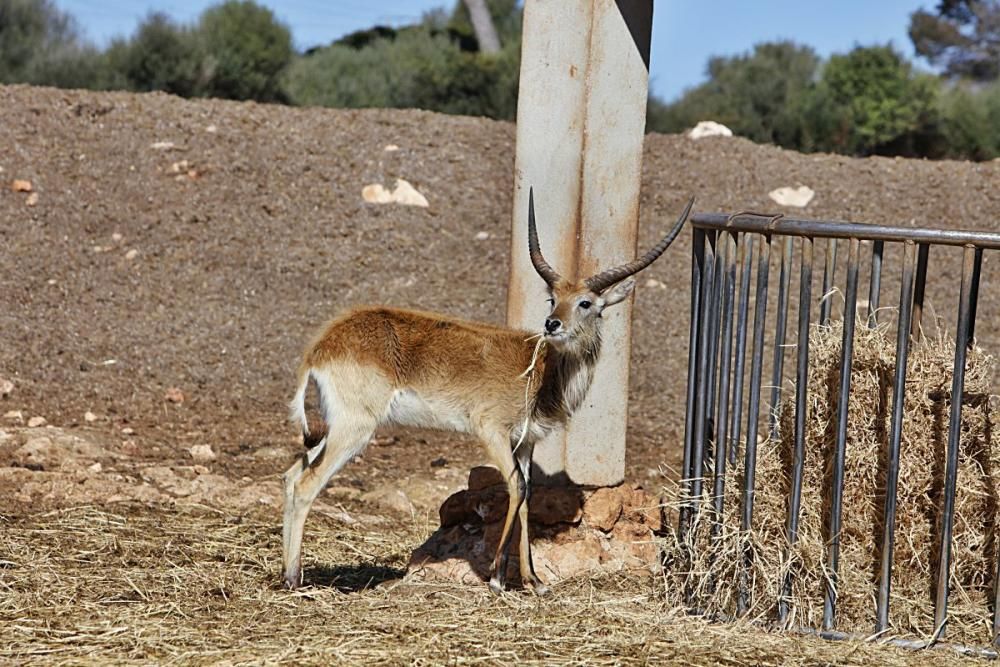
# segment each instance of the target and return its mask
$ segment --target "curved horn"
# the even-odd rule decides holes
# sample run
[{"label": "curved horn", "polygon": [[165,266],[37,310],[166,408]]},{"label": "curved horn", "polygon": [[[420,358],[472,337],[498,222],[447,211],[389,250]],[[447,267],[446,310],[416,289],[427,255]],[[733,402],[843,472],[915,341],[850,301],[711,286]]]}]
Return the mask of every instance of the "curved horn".
[{"label": "curved horn", "polygon": [[662,255],[679,233],[690,212],[694,202],[694,196],[689,201],[675,224],[668,234],[655,246],[642,257],[618,267],[604,271],[589,278],[584,281],[585,287],[598,294],[611,286],[640,271],[648,266]]},{"label": "curved horn", "polygon": [[557,283],[561,281],[561,277],[546,261],[542,255],[539,244],[535,220],[533,201],[533,188],[529,188],[528,235],[529,253],[532,263],[536,271],[543,279],[550,288],[554,288]]}]

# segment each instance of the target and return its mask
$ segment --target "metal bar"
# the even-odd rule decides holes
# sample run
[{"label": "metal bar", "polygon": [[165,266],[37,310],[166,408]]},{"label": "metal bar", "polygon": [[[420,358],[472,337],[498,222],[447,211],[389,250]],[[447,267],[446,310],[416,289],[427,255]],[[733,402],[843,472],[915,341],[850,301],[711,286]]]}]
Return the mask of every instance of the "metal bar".
[{"label": "metal bar", "polygon": [[787,235],[784,239],[782,257],[779,276],[779,285],[777,319],[775,331],[771,394],[769,410],[769,436],[773,439],[777,437],[778,423],[778,414],[783,376],[783,364],[785,348],[790,282],[792,263],[793,237]]},{"label": "metal bar", "polygon": [[834,629],[839,561],[840,538],[848,412],[852,365],[858,279],[859,250],[860,242],[857,238],[850,239],[843,325],[843,336],[838,403],[838,418],[833,473],[832,492],[829,521],[829,542],[827,564],[827,582],[824,603],[823,630]]},{"label": "metal bar", "polygon": [[729,465],[735,465],[737,459],[741,435],[746,338],[749,303],[749,295],[754,242],[756,237],[745,233],[739,251],[739,262],[742,266],[737,318],[735,363],[733,384],[732,415],[730,429],[731,437],[728,452]]},{"label": "metal bar", "polygon": [[967,347],[963,342],[969,339],[971,307],[971,294],[976,252],[974,246],[967,246],[964,254],[957,329],[955,358],[951,394],[951,406],[946,458],[946,466],[939,554],[939,568],[936,585],[935,602],[935,640],[942,635],[947,617],[952,534],[961,425],[962,401]]},{"label": "metal bar", "polygon": [[727,454],[729,395],[733,340],[733,311],[736,277],[735,239],[733,234],[726,233],[720,242],[724,244],[723,256],[725,265],[722,283],[722,320],[719,398],[716,420],[717,429],[715,445],[713,499],[713,518],[712,537],[716,540],[721,536]]},{"label": "metal bar", "polygon": [[[702,265],[704,261],[705,232],[700,229],[694,229],[692,239],[691,306],[689,337],[689,356],[688,367],[683,461],[682,466],[682,480],[686,480],[690,496],[691,456],[695,430],[695,411],[698,382],[697,366],[698,354],[700,303]],[[686,533],[689,513],[689,505],[686,501],[681,508],[678,528],[681,538]]]},{"label": "metal bar", "polygon": [[[762,366],[764,351],[764,332],[765,328],[770,250],[771,238],[767,236],[762,244],[759,255],[756,288],[753,344],[751,358],[750,390],[747,419],[747,435],[744,464],[744,481],[741,522],[741,535],[746,536],[749,532],[752,521],[756,460],[757,437],[759,426],[759,414]],[[745,561],[741,570],[738,600],[738,610],[740,614],[745,613],[748,607],[747,574],[750,555],[748,551],[744,556]]]},{"label": "metal bar", "polygon": [[888,466],[886,481],[883,519],[882,554],[877,607],[876,634],[888,629],[888,616],[891,584],[900,450],[904,402],[906,370],[909,347],[910,320],[912,313],[914,260],[915,246],[911,241],[904,244],[904,250],[897,329],[895,367],[893,386],[891,422],[887,456]]},{"label": "metal bar", "polygon": [[[718,237],[722,233],[710,233],[709,240],[715,261],[713,274],[714,278],[710,298],[708,314],[708,343],[709,347],[708,368],[705,376],[708,382],[706,404],[705,418],[707,422],[705,444],[715,440],[715,433],[717,429],[715,417],[716,392],[718,384],[716,373],[719,348],[721,294],[722,288],[721,272],[722,268],[722,249]],[[706,466],[713,454],[712,447],[704,447],[703,456]]]},{"label": "metal bar", "polygon": [[704,453],[708,418],[707,409],[707,395],[712,381],[708,371],[712,332],[710,326],[716,259],[714,252],[716,232],[707,232],[706,235],[712,252],[706,252],[702,269],[700,306],[700,340],[698,344],[698,389],[695,410],[694,437],[692,443],[690,466],[691,471],[690,482],[691,493],[689,523],[693,524],[697,517],[702,498]]},{"label": "metal bar", "polygon": [[831,290],[835,280],[835,276],[837,249],[837,238],[831,238],[827,240],[826,257],[824,268],[820,310],[820,316],[819,323],[824,326],[828,325],[832,308],[831,294]]},{"label": "metal bar", "polygon": [[943,245],[960,246],[973,245],[986,249],[1000,249],[1000,233],[975,231],[949,230],[915,227],[904,228],[843,221],[822,221],[784,217],[777,219],[770,215],[743,212],[733,216],[715,213],[697,213],[691,216],[692,226],[708,229],[736,231],[763,234],[774,234],[816,238],[856,238],[864,240],[899,242],[910,241]]},{"label": "metal bar", "polygon": [[881,272],[883,259],[884,247],[884,241],[878,239],[873,245],[869,293],[868,318],[868,327],[874,329],[877,325],[878,311],[880,303]]},{"label": "metal bar", "polygon": [[916,273],[914,290],[911,326],[911,336],[914,341],[920,341],[922,334],[921,321],[922,319],[928,261],[929,245],[924,243],[918,245],[918,252]]},{"label": "metal bar", "polygon": [[[801,505],[801,497],[805,452],[805,434],[808,406],[807,399],[808,393],[809,335],[811,308],[811,290],[814,241],[803,237],[800,277],[799,307],[798,318],[794,445],[792,477],[786,528],[787,547],[786,562],[790,560],[792,552],[797,541],[798,524]],[[789,569],[785,574],[778,608],[779,622],[785,624],[788,613],[788,602],[792,589],[792,575]]]},{"label": "metal bar", "polygon": [[967,345],[970,349],[974,342],[976,321],[982,265],[983,255],[983,250],[977,247],[976,252],[972,279],[971,292],[970,321]]}]

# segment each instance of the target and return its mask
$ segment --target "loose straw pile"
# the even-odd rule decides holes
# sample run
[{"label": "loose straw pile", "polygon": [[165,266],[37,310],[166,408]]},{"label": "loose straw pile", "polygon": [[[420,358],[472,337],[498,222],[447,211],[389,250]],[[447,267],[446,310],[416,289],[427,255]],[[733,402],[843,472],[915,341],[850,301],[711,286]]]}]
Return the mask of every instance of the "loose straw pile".
[{"label": "loose straw pile", "polygon": [[[836,430],[842,327],[839,323],[811,331],[805,466],[798,543],[787,551],[786,522],[793,453],[794,387],[787,387],[780,411],[779,439],[759,445],[752,530],[749,537],[739,535],[741,494],[743,483],[742,460],[726,475],[724,529],[716,542],[711,538],[711,509],[703,510],[685,543],[668,546],[668,560],[674,565],[675,589],[693,591],[698,605],[711,613],[731,615],[736,611],[738,584],[747,549],[751,553],[748,580],[752,615],[772,619],[785,573],[791,571],[794,583],[789,600],[791,624],[821,627],[827,574],[828,517]],[[890,633],[928,638],[934,636],[934,603],[954,349],[953,342],[940,337],[912,345],[907,371],[890,607]],[[895,352],[894,331],[862,328],[856,331],[849,410],[836,622],[837,629],[869,635],[874,630],[880,561]],[[977,347],[969,351],[966,369],[952,551],[949,610],[945,640],[982,646],[992,641],[991,604],[997,557],[998,483],[1000,479],[1000,448],[994,443],[992,427],[997,408],[989,393],[993,359]],[[700,507],[711,508],[711,498],[706,495]],[[711,494],[710,471],[704,488]]]}]

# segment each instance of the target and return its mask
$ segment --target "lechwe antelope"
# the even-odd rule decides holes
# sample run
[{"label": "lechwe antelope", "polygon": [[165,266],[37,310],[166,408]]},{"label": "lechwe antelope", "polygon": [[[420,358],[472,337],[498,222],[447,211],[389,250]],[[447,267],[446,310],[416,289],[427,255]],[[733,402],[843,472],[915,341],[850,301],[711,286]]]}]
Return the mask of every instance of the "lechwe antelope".
[{"label": "lechwe antelope", "polygon": [[332,321],[306,351],[298,372],[298,388],[291,404],[291,417],[309,437],[304,401],[310,378],[315,382],[328,432],[284,474],[283,579],[291,589],[302,584],[301,547],[304,524],[311,505],[332,476],[365,448],[377,426],[390,424],[442,428],[478,436],[509,485],[509,506],[492,567],[490,588],[497,593],[504,588],[508,554],[515,520],[520,519],[520,568],[522,580],[541,595],[547,590],[534,572],[528,535],[528,504],[533,446],[548,433],[568,420],[587,394],[601,349],[602,311],[624,300],[635,287],[631,276],[654,262],[677,236],[690,211],[693,198],[665,238],[641,258],[574,283],[563,278],[544,260],[538,244],[532,196],[529,192],[529,251],[534,268],[549,287],[551,309],[542,335],[440,315],[385,307],[358,308]]}]

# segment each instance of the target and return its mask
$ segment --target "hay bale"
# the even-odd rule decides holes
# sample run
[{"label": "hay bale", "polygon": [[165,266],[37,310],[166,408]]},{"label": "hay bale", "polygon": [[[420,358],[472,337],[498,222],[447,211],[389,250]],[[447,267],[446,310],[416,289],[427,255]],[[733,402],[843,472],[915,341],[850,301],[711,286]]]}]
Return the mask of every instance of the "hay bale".
[{"label": "hay bale", "polygon": [[[793,451],[794,387],[788,388],[780,414],[779,439],[759,445],[754,512],[750,538],[739,534],[743,460],[726,475],[724,525],[721,537],[713,544],[710,512],[703,512],[684,545],[674,544],[667,555],[681,566],[676,588],[694,590],[697,603],[711,613],[735,614],[737,585],[744,549],[751,550],[750,585],[753,616],[773,617],[784,573],[791,569],[795,581],[789,601],[792,625],[821,626],[826,578],[827,522],[836,431],[842,326],[836,323],[811,331],[806,453],[798,543],[789,555],[785,530]],[[912,346],[907,370],[890,609],[891,635],[933,636],[934,596],[954,353],[954,344],[942,336]],[[895,354],[894,330],[861,328],[855,336],[844,483],[844,497],[836,625],[842,631],[870,634],[875,626]],[[988,392],[994,359],[975,347],[967,360],[953,538],[947,641],[984,645],[992,640],[990,605],[997,558],[995,532],[998,515],[997,489],[1000,478],[1000,447],[993,445],[992,426],[997,409]],[[707,494],[701,507],[711,506]]]}]

